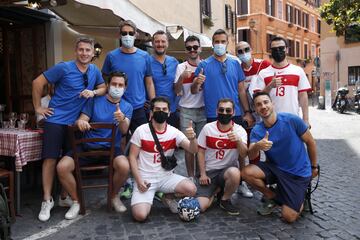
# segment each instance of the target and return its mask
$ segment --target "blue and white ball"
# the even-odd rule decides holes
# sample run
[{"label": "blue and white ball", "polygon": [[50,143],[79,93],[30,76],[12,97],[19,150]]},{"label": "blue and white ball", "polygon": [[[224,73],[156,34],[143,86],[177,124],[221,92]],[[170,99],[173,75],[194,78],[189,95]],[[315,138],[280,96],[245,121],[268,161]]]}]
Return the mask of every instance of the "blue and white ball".
[{"label": "blue and white ball", "polygon": [[200,213],[200,205],[197,199],[193,197],[185,197],[182,199],[178,202],[178,213],[181,220],[189,222],[199,217]]}]

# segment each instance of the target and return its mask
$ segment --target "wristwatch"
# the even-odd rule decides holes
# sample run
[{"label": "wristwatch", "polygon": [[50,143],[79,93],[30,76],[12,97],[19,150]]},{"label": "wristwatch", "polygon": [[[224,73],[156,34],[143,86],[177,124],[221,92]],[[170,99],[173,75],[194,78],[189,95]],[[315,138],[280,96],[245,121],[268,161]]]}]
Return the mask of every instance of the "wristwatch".
[{"label": "wristwatch", "polygon": [[245,109],[244,114],[248,113],[252,113],[252,111],[250,110],[246,110]]},{"label": "wristwatch", "polygon": [[312,165],[311,168],[314,169],[318,169],[318,166],[317,165],[315,166]]},{"label": "wristwatch", "polygon": [[94,96],[97,96],[97,92],[98,91],[94,90],[93,91]]}]

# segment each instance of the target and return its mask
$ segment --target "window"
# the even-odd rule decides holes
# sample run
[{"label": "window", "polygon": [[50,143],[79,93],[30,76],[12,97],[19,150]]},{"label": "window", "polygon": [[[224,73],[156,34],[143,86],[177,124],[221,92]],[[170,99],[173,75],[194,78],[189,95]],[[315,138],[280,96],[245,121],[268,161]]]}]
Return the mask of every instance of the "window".
[{"label": "window", "polygon": [[301,11],[299,9],[295,8],[295,24],[301,26]]},{"label": "window", "polygon": [[317,22],[317,33],[320,34],[321,32],[321,20],[318,19]]},{"label": "window", "polygon": [[286,5],[286,21],[290,23],[294,23],[293,8],[293,7],[287,4]]},{"label": "window", "polygon": [[248,0],[237,0],[237,15],[245,15],[249,14],[248,5]]},{"label": "window", "polygon": [[308,44],[304,44],[304,59],[308,59]]},{"label": "window", "polygon": [[295,43],[295,56],[296,58],[300,58],[300,43],[301,42],[297,41]]},{"label": "window", "polygon": [[267,52],[271,53],[269,52],[271,52],[270,46],[270,43],[272,38],[276,36],[275,35],[267,33],[266,38],[267,48]]},{"label": "window", "polygon": [[250,43],[250,29],[238,29],[238,42],[242,41],[246,41],[246,42]]},{"label": "window", "polygon": [[309,14],[305,13],[303,13],[303,17],[302,21],[303,19],[302,23],[304,23],[302,25],[303,27],[308,29],[309,27]]},{"label": "window", "polygon": [[283,2],[282,0],[278,0],[277,3],[277,16],[279,19],[283,19]]},{"label": "window", "polygon": [[275,5],[274,1],[276,0],[265,0],[266,6],[265,5],[266,9],[266,12],[268,15],[275,16]]},{"label": "window", "polygon": [[292,40],[288,39],[288,56],[293,57],[295,56],[295,45],[294,40]]},{"label": "window", "polygon": [[315,32],[315,18],[312,14],[310,17],[310,31]]},{"label": "window", "polygon": [[232,27],[232,18],[233,20],[232,15],[231,6],[227,4],[225,4],[225,25],[227,29],[231,29]]},{"label": "window", "polygon": [[311,44],[311,57],[313,60],[316,56],[316,45],[315,44]]},{"label": "window", "polygon": [[360,80],[360,66],[350,66],[352,67],[348,67],[348,85],[355,85],[357,81],[359,84]]},{"label": "window", "polygon": [[346,29],[345,34],[345,42],[348,43],[356,42],[360,42],[360,24],[352,24]]},{"label": "window", "polygon": [[211,0],[201,0],[201,10],[202,14],[207,15],[205,16],[211,17]]}]

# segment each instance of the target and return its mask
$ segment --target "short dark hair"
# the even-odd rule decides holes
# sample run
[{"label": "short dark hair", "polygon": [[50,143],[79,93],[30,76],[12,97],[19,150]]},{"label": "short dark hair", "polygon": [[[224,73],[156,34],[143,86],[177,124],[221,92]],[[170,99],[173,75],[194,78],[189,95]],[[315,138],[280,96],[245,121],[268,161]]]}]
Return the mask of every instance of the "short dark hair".
[{"label": "short dark hair", "polygon": [[75,46],[77,50],[79,43],[81,43],[81,42],[90,44],[93,49],[94,49],[95,41],[93,38],[86,36],[83,36],[79,37],[76,39]]},{"label": "short dark hair", "polygon": [[150,110],[153,111],[154,109],[155,103],[158,102],[163,102],[167,103],[167,105],[169,109],[170,112],[170,102],[168,98],[167,97],[159,96],[154,98],[150,101]]},{"label": "short dark hair", "polygon": [[221,102],[222,103],[228,102],[232,103],[232,107],[234,110],[235,106],[235,101],[234,103],[233,99],[227,98],[222,98],[218,100],[217,107],[218,108]]},{"label": "short dark hair", "polygon": [[285,43],[286,49],[288,46],[288,42],[285,38],[278,36],[274,36],[276,37],[271,38],[270,43],[270,48],[272,43],[272,42],[277,41],[283,41]]},{"label": "short dark hair", "polygon": [[255,92],[253,95],[253,103],[254,103],[256,98],[260,96],[268,96],[271,101],[272,101],[270,96],[269,93],[261,91],[257,91],[259,92]]},{"label": "short dark hair", "polygon": [[130,20],[126,20],[121,22],[120,21],[119,28],[120,32],[124,26],[129,26],[133,28],[135,33],[137,30],[137,28],[134,22]]},{"label": "short dark hair", "polygon": [[186,43],[196,41],[199,43],[200,46],[200,40],[197,36],[193,35],[191,35],[187,37],[185,41],[185,45],[186,47]]},{"label": "short dark hair", "polygon": [[108,81],[109,85],[113,77],[120,77],[124,78],[125,84],[126,87],[128,82],[128,78],[126,74],[126,73],[118,71],[113,71],[115,72],[111,72],[109,75]]},{"label": "short dark hair", "polygon": [[228,40],[228,35],[225,30],[221,29],[217,29],[214,33],[212,37],[212,41],[214,41],[214,37],[217,35],[221,35],[222,34],[226,35],[226,39]]},{"label": "short dark hair", "polygon": [[165,35],[168,40],[168,38],[167,33],[166,32],[162,30],[159,30],[155,32],[152,37],[152,41],[154,41],[155,36],[158,35]]}]

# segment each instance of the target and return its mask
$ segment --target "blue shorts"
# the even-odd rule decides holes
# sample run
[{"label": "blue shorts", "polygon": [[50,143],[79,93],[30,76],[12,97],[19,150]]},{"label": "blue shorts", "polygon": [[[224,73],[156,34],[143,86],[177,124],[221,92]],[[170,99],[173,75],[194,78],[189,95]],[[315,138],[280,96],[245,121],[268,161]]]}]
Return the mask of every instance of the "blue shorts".
[{"label": "blue shorts", "polygon": [[311,177],[303,177],[294,175],[281,170],[273,164],[266,162],[258,162],[257,166],[264,172],[265,176],[265,184],[272,184],[277,183],[276,193],[275,191],[276,196],[274,200],[281,205],[285,205],[298,212],[300,211],[301,206],[304,202],[306,191],[308,186],[311,181]]},{"label": "blue shorts", "polygon": [[[103,164],[109,162],[109,157],[103,156],[99,157],[81,157],[79,158],[79,162],[80,166],[85,166],[89,164]],[[123,155],[121,149],[117,147],[115,147],[114,159],[115,158],[118,156]],[[78,152],[85,152],[90,150],[84,146],[78,146]],[[69,150],[65,155],[73,158],[73,150]],[[104,148],[100,148],[97,150],[104,150]],[[92,150],[96,150],[94,149],[90,149]]]},{"label": "blue shorts", "polygon": [[68,134],[68,130],[67,125],[56,124],[56,123],[45,122],[44,127],[43,141],[42,154],[42,159],[57,159],[70,150],[70,138]]}]

